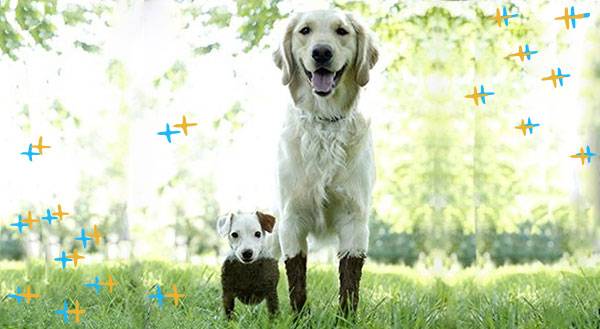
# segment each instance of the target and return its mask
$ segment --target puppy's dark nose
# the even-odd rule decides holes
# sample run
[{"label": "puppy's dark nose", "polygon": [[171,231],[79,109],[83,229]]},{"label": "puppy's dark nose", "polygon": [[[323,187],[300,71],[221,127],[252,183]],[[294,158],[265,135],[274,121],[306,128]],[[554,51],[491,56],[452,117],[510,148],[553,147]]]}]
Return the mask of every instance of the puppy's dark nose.
[{"label": "puppy's dark nose", "polygon": [[315,61],[319,64],[324,64],[331,60],[333,56],[333,50],[329,45],[325,45],[320,44],[316,45],[315,45],[312,51],[312,56]]},{"label": "puppy's dark nose", "polygon": [[243,260],[247,261],[252,259],[253,254],[252,250],[247,249],[242,252],[242,256]]}]

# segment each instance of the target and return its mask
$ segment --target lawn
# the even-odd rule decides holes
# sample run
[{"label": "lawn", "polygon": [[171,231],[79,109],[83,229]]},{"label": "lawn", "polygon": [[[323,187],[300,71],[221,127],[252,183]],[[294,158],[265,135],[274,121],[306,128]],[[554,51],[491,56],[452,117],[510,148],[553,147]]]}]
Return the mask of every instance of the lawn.
[{"label": "lawn", "polygon": [[[489,271],[470,269],[442,278],[423,275],[407,267],[368,265],[363,277],[361,305],[357,319],[350,321],[337,317],[337,272],[332,266],[311,266],[309,273],[309,293],[310,315],[295,320],[289,309],[283,268],[279,288],[281,314],[274,320],[270,320],[264,304],[257,307],[236,304],[237,317],[231,322],[224,321],[220,300],[219,268],[156,262],[138,262],[130,264],[113,264],[97,266],[81,266],[77,269],[60,270],[53,265],[48,271],[42,263],[6,263],[0,263],[0,294],[4,297],[0,303],[0,328],[60,328],[65,327],[108,328],[289,328],[293,326],[317,328],[347,327],[366,328],[598,328],[600,321],[598,314],[600,303],[600,269],[586,269],[533,266],[507,267]],[[162,309],[147,298],[157,283],[163,288],[163,292],[170,291],[172,284],[176,284],[180,293],[187,295],[176,308],[169,298]],[[85,312],[79,325],[75,324],[73,315],[69,325],[65,325],[54,311],[60,308],[66,298],[71,306],[76,298]],[[32,291],[43,296],[28,305],[3,296],[14,292],[17,285],[23,288],[31,284]],[[101,282],[110,273],[118,283],[113,292],[103,288],[97,296],[93,289],[83,286],[99,275]]]}]

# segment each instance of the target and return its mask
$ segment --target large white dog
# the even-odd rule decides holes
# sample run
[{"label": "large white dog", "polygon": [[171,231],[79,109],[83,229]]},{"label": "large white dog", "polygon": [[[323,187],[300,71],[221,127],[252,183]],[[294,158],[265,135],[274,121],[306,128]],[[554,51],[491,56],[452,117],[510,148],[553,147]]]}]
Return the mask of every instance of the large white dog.
[{"label": "large white dog", "polygon": [[345,314],[357,308],[359,297],[359,286],[362,269],[368,246],[368,218],[375,175],[372,144],[369,124],[356,109],[360,88],[366,85],[369,80],[369,72],[378,60],[378,52],[369,31],[351,15],[339,11],[323,10],[297,14],[289,21],[281,47],[274,54],[274,60],[283,73],[283,84],[288,85],[293,101],[288,111],[280,143],[278,170],[278,178],[280,202],[279,241],[285,260],[291,305],[294,310],[300,311],[306,302],[306,271],[307,237],[310,233],[316,237],[335,234],[339,242],[340,305]]}]

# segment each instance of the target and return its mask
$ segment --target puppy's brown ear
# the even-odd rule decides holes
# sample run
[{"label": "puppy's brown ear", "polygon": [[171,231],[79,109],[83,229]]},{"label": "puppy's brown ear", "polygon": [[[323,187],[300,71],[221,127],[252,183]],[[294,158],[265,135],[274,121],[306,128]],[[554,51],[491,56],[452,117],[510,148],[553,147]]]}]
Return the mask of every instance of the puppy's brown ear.
[{"label": "puppy's brown ear", "polygon": [[259,220],[261,226],[263,230],[267,232],[272,233],[274,225],[276,220],[274,216],[257,211],[256,214]]},{"label": "puppy's brown ear", "polygon": [[295,17],[291,18],[287,26],[286,31],[284,35],[283,40],[280,46],[273,54],[273,58],[276,65],[283,72],[282,79],[282,85],[288,85],[292,78],[295,73],[295,65],[293,56],[292,51],[292,35],[298,20],[298,16],[293,16]]},{"label": "puppy's brown ear", "polygon": [[376,47],[374,38],[368,29],[351,14],[348,14],[348,18],[356,33],[357,37],[357,50],[355,64],[355,69],[356,73],[355,80],[360,87],[365,86],[369,80],[369,72],[377,62],[379,57],[379,53],[377,47]]}]

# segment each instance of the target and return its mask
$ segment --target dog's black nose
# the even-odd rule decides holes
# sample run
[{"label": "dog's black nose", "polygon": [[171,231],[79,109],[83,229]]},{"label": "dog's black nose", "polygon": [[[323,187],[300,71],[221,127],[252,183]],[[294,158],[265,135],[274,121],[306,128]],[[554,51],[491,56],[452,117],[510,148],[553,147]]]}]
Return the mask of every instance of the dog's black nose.
[{"label": "dog's black nose", "polygon": [[312,51],[312,56],[315,61],[319,64],[324,64],[331,60],[333,56],[333,50],[329,45],[325,45],[319,44],[315,46],[314,47]]},{"label": "dog's black nose", "polygon": [[251,259],[253,255],[253,254],[252,250],[248,249],[242,252],[242,258],[245,260],[251,260]]}]

